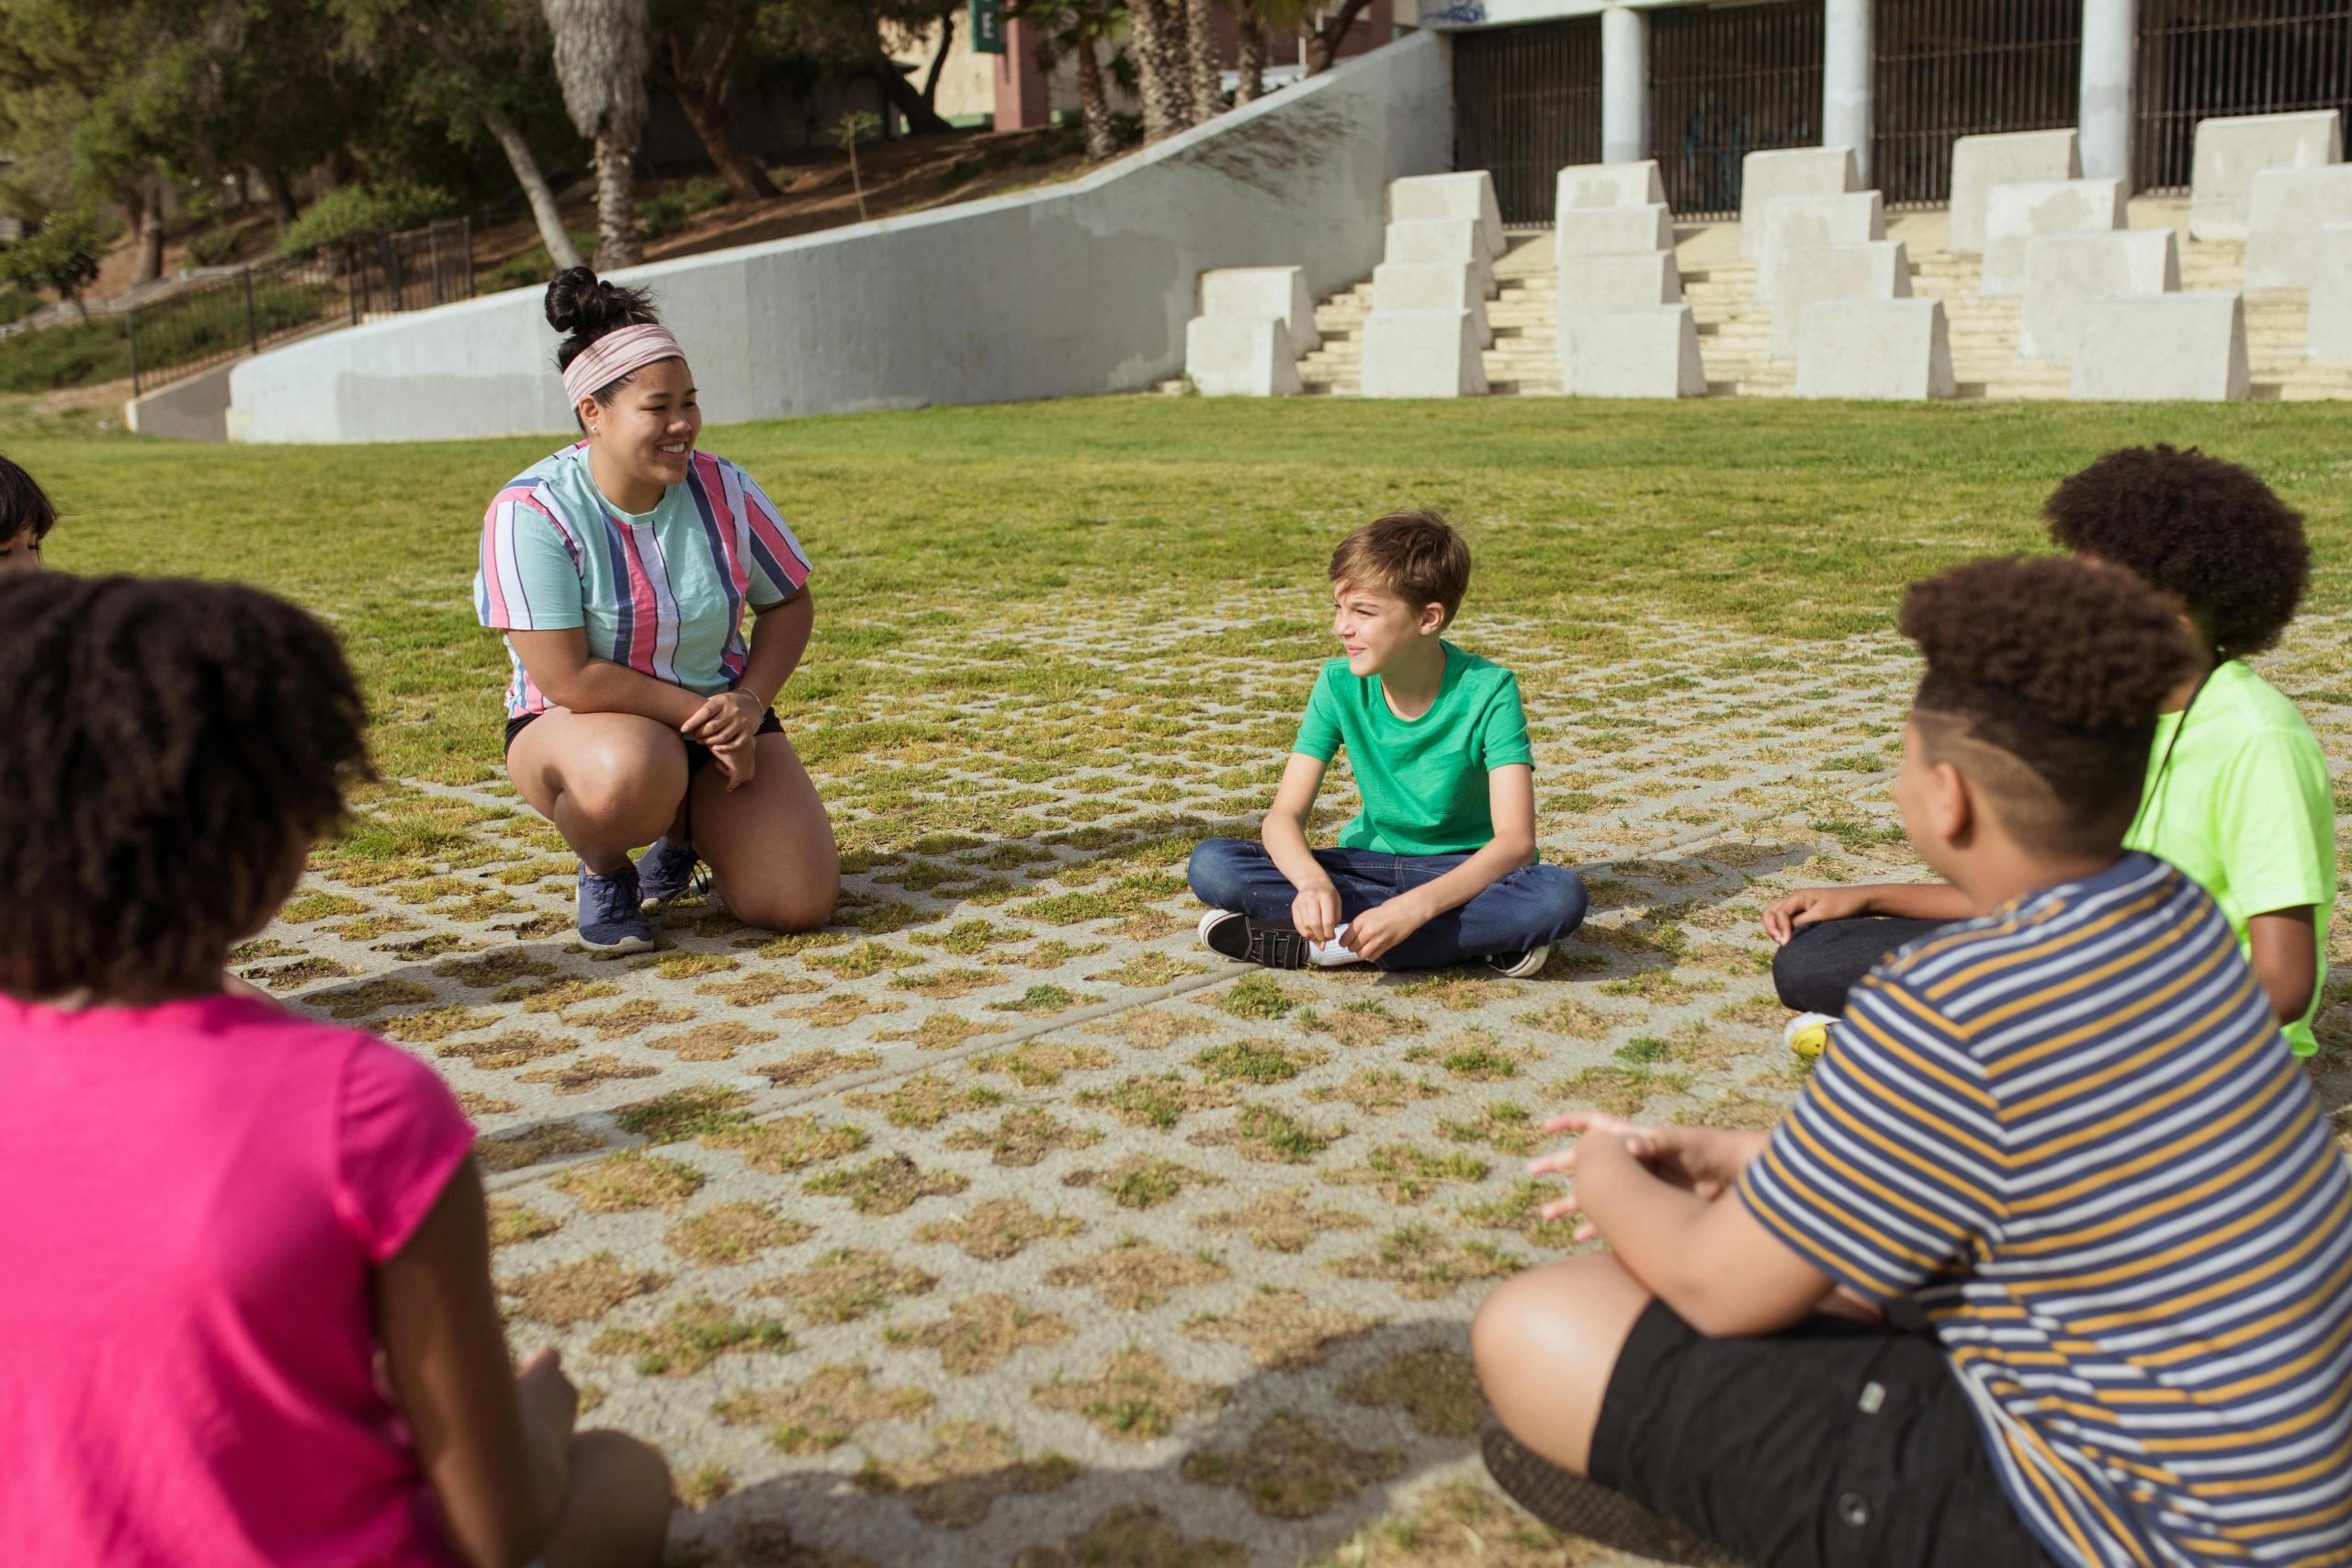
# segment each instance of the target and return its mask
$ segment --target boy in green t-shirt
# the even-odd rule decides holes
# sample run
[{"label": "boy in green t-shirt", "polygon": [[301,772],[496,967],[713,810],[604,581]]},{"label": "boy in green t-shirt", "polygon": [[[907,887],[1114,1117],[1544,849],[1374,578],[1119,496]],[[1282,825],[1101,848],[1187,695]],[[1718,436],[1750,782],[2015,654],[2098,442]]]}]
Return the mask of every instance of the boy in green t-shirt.
[{"label": "boy in green t-shirt", "polygon": [[[2298,1055],[2311,1055],[2336,878],[2333,789],[2321,746],[2295,707],[2242,660],[2276,644],[2294,615],[2308,580],[2310,555],[2301,519],[2251,470],[2197,452],[2164,446],[2112,451],[2059,485],[2044,507],[2052,540],[2080,558],[2125,569],[2178,602],[2200,660],[2199,672],[2172,694],[2160,718],[2140,808],[2124,843],[2168,861],[2203,886],[2221,908]],[[1885,955],[1964,913],[1964,900],[1949,886],[1932,883],[1798,889],[1765,910],[1766,930],[1781,943],[1773,972],[1783,1003],[1801,1011],[1790,1029],[1791,1044],[1809,1055],[1851,987]]]},{"label": "boy in green t-shirt", "polygon": [[[1442,639],[1465,594],[1471,564],[1467,546],[1441,517],[1419,511],[1391,513],[1350,534],[1331,557],[1335,632],[1346,653],[1322,668],[1259,843],[1220,838],[1202,842],[1190,859],[1191,886],[1211,910],[1200,926],[1204,942],[1226,957],[1283,969],[1369,962],[1386,969],[1435,967],[1478,959],[1511,978],[1540,971],[1554,942],[1581,922],[1588,896],[1573,870],[1537,863],[1532,753],[1514,675]],[[1338,849],[1310,849],[1306,826],[1330,759],[1344,745],[1363,802],[1361,813],[1340,830]]]}]

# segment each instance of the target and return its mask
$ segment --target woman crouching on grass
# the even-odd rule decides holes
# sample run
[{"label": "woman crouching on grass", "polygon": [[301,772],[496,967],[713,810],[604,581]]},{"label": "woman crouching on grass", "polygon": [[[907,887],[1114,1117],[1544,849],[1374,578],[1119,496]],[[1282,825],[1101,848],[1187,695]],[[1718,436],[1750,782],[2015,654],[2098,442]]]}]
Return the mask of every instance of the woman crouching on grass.
[{"label": "woman crouching on grass", "polygon": [[823,925],[838,894],[838,861],[828,814],[770,705],[802,657],[814,620],[806,553],[760,487],[736,465],[695,448],[703,419],[684,350],[655,316],[647,296],[572,267],[546,290],[547,320],[566,337],[556,358],[583,437],[501,488],[484,519],[475,603],[482,625],[504,631],[514,666],[503,739],[509,776],[529,804],[554,823],[579,859],[578,937],[590,949],[628,953],[654,945],[643,908],[684,894],[700,861],[711,866],[716,894],[736,918],[751,925],[792,931]]},{"label": "woman crouching on grass", "polygon": [[294,606],[237,586],[25,574],[0,579],[0,662],[12,682],[0,761],[13,840],[0,883],[0,1563],[277,1568],[368,1563],[387,1568],[654,1568],[670,1515],[667,1467],[652,1448],[615,1431],[573,1431],[579,1398],[550,1351],[513,1370],[491,1276],[486,1204],[466,1114],[430,1068],[386,1042],[223,991],[229,951],[264,928],[300,877],[311,844],[341,818],[345,785],[365,774],[362,700],[334,637]]}]

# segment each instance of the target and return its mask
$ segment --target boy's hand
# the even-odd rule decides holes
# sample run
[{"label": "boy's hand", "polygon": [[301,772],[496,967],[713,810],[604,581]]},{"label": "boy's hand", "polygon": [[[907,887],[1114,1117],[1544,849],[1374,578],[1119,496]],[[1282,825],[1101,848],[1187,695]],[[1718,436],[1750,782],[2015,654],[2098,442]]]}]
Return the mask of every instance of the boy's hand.
[{"label": "boy's hand", "polygon": [[1327,884],[1320,887],[1307,887],[1296,893],[1292,908],[1292,924],[1304,935],[1319,944],[1332,941],[1341,916],[1340,901],[1334,886]]},{"label": "boy's hand", "polygon": [[1351,920],[1345,946],[1361,959],[1369,962],[1377,960],[1429,921],[1430,916],[1412,893],[1397,895]]},{"label": "boy's hand", "polygon": [[1870,890],[1865,887],[1829,887],[1799,888],[1768,907],[1761,917],[1768,934],[1779,944],[1787,944],[1797,929],[1827,920],[1857,918],[1869,912]]},{"label": "boy's hand", "polygon": [[[1574,1133],[1583,1139],[1611,1137],[1657,1179],[1711,1201],[1731,1189],[1745,1167],[1769,1142],[1770,1134],[1684,1126],[1657,1127],[1630,1122],[1598,1111],[1578,1111],[1547,1121],[1545,1131]],[[1529,1161],[1529,1175],[1571,1174],[1577,1169],[1577,1146]],[[1555,1219],[1579,1211],[1574,1194],[1547,1204],[1540,1213],[1544,1220]],[[1593,1239],[1598,1231],[1589,1223],[1577,1228],[1575,1240]]]}]

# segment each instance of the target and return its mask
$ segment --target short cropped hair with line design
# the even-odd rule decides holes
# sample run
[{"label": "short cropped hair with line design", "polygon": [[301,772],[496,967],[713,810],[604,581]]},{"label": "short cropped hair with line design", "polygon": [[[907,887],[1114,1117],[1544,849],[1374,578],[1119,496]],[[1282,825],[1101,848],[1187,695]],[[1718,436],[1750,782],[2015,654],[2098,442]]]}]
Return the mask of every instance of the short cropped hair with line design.
[{"label": "short cropped hair with line design", "polygon": [[1391,513],[1353,531],[1335,548],[1329,563],[1329,581],[1393,594],[1418,607],[1433,602],[1442,606],[1449,625],[1454,619],[1467,589],[1471,568],[1471,552],[1458,533],[1438,513],[1421,509]]}]

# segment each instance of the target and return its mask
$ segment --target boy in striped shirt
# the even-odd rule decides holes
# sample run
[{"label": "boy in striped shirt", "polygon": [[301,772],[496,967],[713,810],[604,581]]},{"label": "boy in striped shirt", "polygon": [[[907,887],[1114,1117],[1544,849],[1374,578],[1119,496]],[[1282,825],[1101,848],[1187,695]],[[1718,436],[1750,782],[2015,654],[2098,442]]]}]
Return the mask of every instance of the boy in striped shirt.
[{"label": "boy in striped shirt", "polygon": [[1857,989],[1792,1113],[1770,1134],[1634,1126],[1587,1112],[1554,1122],[1580,1143],[1530,1168],[1574,1173],[1585,1226],[1611,1250],[1530,1270],[1485,1303],[1473,1334],[1480,1374],[1500,1421],[1485,1446],[1498,1481],[1554,1522],[1657,1557],[1703,1558],[1710,1541],[1758,1564],[2311,1564],[2352,1562],[2352,1182],[2277,1021],[2213,899],[2165,863],[2123,849],[2160,704],[2194,657],[2170,605],[2123,570],[2076,560],[1979,561],[1914,586],[1901,625],[1926,655],[1895,795],[1914,846],[1979,912],[1893,953]]}]

